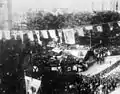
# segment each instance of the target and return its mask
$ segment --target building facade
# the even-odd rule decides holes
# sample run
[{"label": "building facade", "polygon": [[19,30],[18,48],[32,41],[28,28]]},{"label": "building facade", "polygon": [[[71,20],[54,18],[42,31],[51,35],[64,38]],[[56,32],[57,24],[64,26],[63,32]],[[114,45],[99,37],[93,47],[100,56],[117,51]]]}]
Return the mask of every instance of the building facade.
[{"label": "building facade", "polygon": [[3,30],[11,30],[12,28],[12,0],[0,0],[0,29]]}]

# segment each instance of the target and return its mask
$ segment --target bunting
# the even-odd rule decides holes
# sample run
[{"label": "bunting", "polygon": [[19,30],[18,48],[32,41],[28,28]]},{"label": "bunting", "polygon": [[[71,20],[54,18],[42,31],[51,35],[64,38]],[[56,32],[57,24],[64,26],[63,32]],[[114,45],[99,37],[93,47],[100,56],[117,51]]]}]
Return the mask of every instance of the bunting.
[{"label": "bunting", "polygon": [[6,40],[10,40],[11,39],[10,32],[9,30],[2,30],[2,38]]},{"label": "bunting", "polygon": [[51,38],[56,38],[55,30],[48,30],[49,33]]},{"label": "bunting", "polygon": [[77,27],[79,28],[75,28],[75,30],[79,37],[80,36],[84,36],[84,34],[83,27]]},{"label": "bunting", "polygon": [[37,30],[34,31],[36,36],[37,36],[38,44],[41,45],[42,45],[42,43],[40,39],[40,32]]},{"label": "bunting", "polygon": [[[39,88],[41,84],[41,81],[27,76],[25,76],[26,89],[27,93],[28,92],[31,94],[33,94],[31,88],[32,87],[34,87],[36,90],[34,94],[37,94]],[[32,93],[30,93],[30,92],[31,92]]]},{"label": "bunting", "polygon": [[41,36],[46,39],[50,38],[48,37],[48,33],[47,30],[41,30],[40,33],[41,31]]},{"label": "bunting", "polygon": [[0,29],[0,40],[2,40],[2,31]]},{"label": "bunting", "polygon": [[11,33],[11,39],[12,39],[16,40],[17,38],[17,31],[16,30],[12,30]]},{"label": "bunting", "polygon": [[120,27],[120,21],[117,22],[119,27]]},{"label": "bunting", "polygon": [[24,32],[23,37],[23,43],[26,43],[28,41],[28,37],[27,32]]},{"label": "bunting", "polygon": [[60,29],[57,30],[58,34],[58,39],[59,43],[63,43],[63,38],[62,40],[63,37],[62,30]]},{"label": "bunting", "polygon": [[34,41],[33,32],[32,31],[28,31],[27,35],[28,33],[28,37],[30,41]]},{"label": "bunting", "polygon": [[65,41],[66,44],[75,44],[75,33],[73,29],[63,29],[63,30]]},{"label": "bunting", "polygon": [[85,26],[85,29],[88,30],[93,30],[93,26],[91,25],[89,26]]},{"label": "bunting", "polygon": [[56,41],[57,41],[57,37],[55,31],[56,30],[48,30],[49,33],[51,38],[52,38]]},{"label": "bunting", "polygon": [[[54,29],[52,30],[46,30],[36,31],[38,30],[32,31],[27,31],[29,30],[24,31],[20,31],[12,30],[13,31],[5,30],[1,30],[0,33],[0,40],[4,38],[4,39],[9,40],[9,39],[13,39],[17,40],[17,38],[22,40],[22,42],[24,41],[24,37],[22,37],[26,34],[28,38],[30,41],[34,41],[33,33],[37,36],[38,44],[41,44],[42,43],[40,39],[41,37],[46,39],[51,38],[56,40],[54,41],[58,41],[58,39],[60,43],[63,43],[63,38],[65,42],[65,43],[70,44],[74,44],[75,42],[75,38],[74,40],[75,34],[76,31],[79,36],[84,36],[84,29],[87,30],[88,34],[91,29],[93,32],[96,31],[94,32],[98,33],[96,32],[103,32],[105,28],[106,31],[106,29],[111,31],[116,27],[112,25],[115,23],[117,23],[117,24],[120,28],[120,21],[114,21],[112,22],[105,23],[90,25],[83,25],[79,27],[70,29],[58,29],[57,32],[58,33],[57,35]],[[95,27],[95,29],[94,28],[94,25]],[[105,27],[107,26],[107,28]],[[94,31],[93,31],[93,28],[94,30]],[[106,26],[105,25],[106,23]]]},{"label": "bunting", "polygon": [[17,38],[21,40],[23,44],[24,39],[24,37],[23,39],[24,33],[23,32],[25,31],[18,31],[17,34]]},{"label": "bunting", "polygon": [[102,26],[98,26],[96,27],[98,32],[103,32]]}]

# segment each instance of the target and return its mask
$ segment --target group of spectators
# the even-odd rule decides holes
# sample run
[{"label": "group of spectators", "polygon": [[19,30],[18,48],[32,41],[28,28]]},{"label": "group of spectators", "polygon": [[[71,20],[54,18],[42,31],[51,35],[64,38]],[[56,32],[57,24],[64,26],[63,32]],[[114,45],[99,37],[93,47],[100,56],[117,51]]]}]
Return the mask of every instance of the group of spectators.
[{"label": "group of spectators", "polygon": [[23,46],[21,45],[21,41],[19,40],[0,40],[0,94],[24,94],[26,93],[25,84],[24,75],[24,71],[22,67],[22,57],[23,59],[22,50]]},{"label": "group of spectators", "polygon": [[[73,56],[64,54],[64,52],[60,52],[59,54],[52,52],[51,53],[51,48],[50,48],[43,46],[36,45],[36,47],[32,47],[32,49],[30,48],[32,51],[31,57],[31,61],[26,63],[29,63],[31,67],[31,69],[30,71],[28,70],[27,69],[26,74],[35,78],[38,79],[41,77],[42,77],[42,82],[41,87],[39,91],[40,92],[41,92],[44,94],[56,94],[56,92],[59,92],[59,94],[63,94],[64,93],[62,92],[67,92],[64,94],[70,94],[70,92],[76,92],[76,94],[93,94],[96,92],[94,91],[99,91],[98,87],[101,85],[101,81],[100,77],[89,77],[91,78],[81,75],[77,74],[78,72],[88,70],[86,69],[89,67],[86,61],[89,57],[89,54],[88,55],[87,59],[82,61],[79,59],[74,58]],[[33,68],[32,66],[36,66],[36,71],[33,72],[32,69]],[[89,53],[93,53],[93,54],[90,54],[92,57],[94,54],[93,50]],[[53,72],[52,67],[56,67],[56,68]],[[73,66],[76,66],[76,68],[73,68]],[[34,51],[32,50],[33,48],[34,50]],[[29,52],[31,52],[30,49]],[[28,49],[27,47],[27,49],[26,52]],[[61,91],[62,93],[60,93]],[[28,65],[27,66],[28,68]],[[80,68],[80,71],[79,70]]]},{"label": "group of spectators", "polygon": [[[1,81],[0,90],[0,94],[8,94],[8,92],[10,92],[9,94],[24,94],[26,93],[25,89],[24,74],[28,76],[30,76],[37,79],[41,79],[42,83],[38,93],[43,94],[97,94],[101,92],[104,92],[104,94],[109,94],[109,92],[113,91],[117,86],[117,84],[120,80],[116,78],[112,77],[108,77],[100,78],[100,76],[87,77],[80,74],[80,71],[84,71],[88,69],[89,65],[85,62],[89,59],[89,55],[94,56],[95,55],[92,49],[91,52],[86,56],[86,60],[82,60],[74,57],[73,56],[64,54],[64,52],[60,52],[58,55],[57,53],[50,51],[53,49],[50,47],[42,46],[35,43],[34,42],[28,43],[24,45],[19,45],[22,43],[19,41],[11,40],[4,43],[3,44],[4,40],[0,42],[2,46],[0,47],[1,52],[0,54],[2,58],[0,58],[0,68],[1,74],[0,72]],[[52,67],[57,68],[54,70],[52,70]],[[107,53],[107,49],[104,48]],[[103,52],[99,51],[97,51],[101,53]],[[102,47],[101,49],[98,50],[102,50]]]},{"label": "group of spectators", "polygon": [[[43,53],[41,52],[34,55],[33,55],[32,59],[32,63],[34,63],[34,65],[38,67],[39,70],[38,71],[33,73],[32,76],[35,78],[40,77],[42,74],[42,81],[41,90],[43,94],[48,94],[49,91],[49,94],[54,94],[54,93],[59,91],[59,94],[63,94],[63,90],[65,93],[66,91],[66,85],[68,88],[67,89],[67,93],[65,94],[70,94],[71,90],[72,92],[76,92],[76,94],[93,94],[97,89],[100,85],[100,78],[98,77],[91,77],[91,78],[81,75],[76,74],[79,72],[78,69],[78,68],[84,71],[84,68],[88,69],[88,65],[84,62],[81,62],[81,60],[77,59],[70,55],[66,56],[64,56],[64,53],[60,53],[55,55],[55,53],[51,54],[51,52],[49,53],[48,49],[45,48]],[[57,69],[53,71],[53,70],[50,69],[53,67],[57,67]],[[75,64],[77,68],[74,71],[73,67]],[[71,85],[72,84],[72,87],[68,87],[71,86]],[[67,84],[70,83],[72,83],[71,84]],[[62,58],[57,58],[60,57]],[[60,93],[61,91],[62,93]],[[45,54],[46,53],[48,54]],[[58,86],[60,87],[57,87]]]}]

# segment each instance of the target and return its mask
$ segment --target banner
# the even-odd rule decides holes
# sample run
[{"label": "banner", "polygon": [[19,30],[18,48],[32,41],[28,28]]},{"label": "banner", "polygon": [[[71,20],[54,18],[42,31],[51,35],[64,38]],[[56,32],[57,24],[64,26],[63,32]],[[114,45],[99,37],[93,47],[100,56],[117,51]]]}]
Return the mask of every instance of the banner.
[{"label": "banner", "polygon": [[40,32],[37,30],[34,31],[37,37],[38,43],[40,46],[42,43],[40,40]]},{"label": "banner", "polygon": [[34,41],[33,32],[31,31],[29,31],[27,32],[28,38],[30,41]]},{"label": "banner", "polygon": [[56,38],[57,37],[55,33],[55,30],[48,30],[49,33],[51,38]]},{"label": "banner", "polygon": [[2,33],[2,38],[7,39],[5,40],[10,40],[11,39],[10,32],[9,30],[3,30]]},{"label": "banner", "polygon": [[[37,94],[38,90],[39,89],[41,85],[41,81],[27,76],[25,76],[26,88],[26,92],[29,94]],[[33,88],[31,87],[35,88],[35,89],[34,93],[31,88]]]},{"label": "banner", "polygon": [[80,36],[84,36],[84,34],[83,27],[78,27],[80,28],[75,28],[75,30],[79,37]]},{"label": "banner", "polygon": [[[59,37],[60,44],[61,42],[62,44],[64,40],[67,44],[74,44],[75,42],[74,37],[75,31],[77,32],[79,36],[83,36],[86,34],[83,32],[87,32],[88,31],[89,34],[89,31],[94,29],[94,25],[95,26],[95,30],[93,32],[95,31],[95,33],[99,32],[103,32],[103,30],[106,31],[110,31],[108,30],[112,31],[115,23],[120,27],[120,21],[114,21],[112,22],[103,23],[99,24],[87,25],[82,25],[79,27],[71,29],[60,29],[56,30],[59,32],[56,33],[54,29],[52,30],[41,30],[40,32],[36,30],[35,33],[37,35],[38,43],[41,44],[40,40],[40,36],[41,36],[46,39],[48,39],[50,37],[56,40],[54,41],[57,41]],[[19,30],[21,31],[13,30],[12,31],[6,30],[1,30],[0,33],[0,39],[4,39],[3,38],[7,40],[11,39],[12,38],[16,40],[17,40],[17,35],[23,42],[23,38],[24,34],[27,34],[30,41],[33,41],[34,39],[33,35],[33,31],[27,31],[29,30],[23,31]],[[82,30],[85,29],[86,31]]]},{"label": "banner", "polygon": [[120,21],[118,21],[118,25],[120,28]]},{"label": "banner", "polygon": [[40,31],[42,36],[42,37],[48,39],[49,37],[48,38],[48,34],[47,30],[42,30]]},{"label": "banner", "polygon": [[63,36],[62,31],[61,29],[56,30],[58,31],[59,43],[63,43],[63,38],[62,40]]},{"label": "banner", "polygon": [[48,30],[49,33],[51,38],[55,39],[55,41],[57,41],[57,37],[55,31],[56,30]]},{"label": "banner", "polygon": [[12,39],[16,40],[17,38],[17,31],[16,30],[12,30],[11,33],[11,39]]},{"label": "banner", "polygon": [[0,29],[0,40],[2,40],[2,31]]},{"label": "banner", "polygon": [[98,32],[103,32],[102,26],[98,26],[96,27]]},{"label": "banner", "polygon": [[88,30],[92,30],[93,28],[92,24],[91,26],[85,26],[85,29]]},{"label": "banner", "polygon": [[23,41],[22,42],[22,44],[24,40],[23,35],[24,37],[24,33],[23,32],[25,31],[18,31],[17,34],[17,38]]},{"label": "banner", "polygon": [[75,44],[75,31],[72,29],[63,29],[63,30],[65,41],[66,44]]}]

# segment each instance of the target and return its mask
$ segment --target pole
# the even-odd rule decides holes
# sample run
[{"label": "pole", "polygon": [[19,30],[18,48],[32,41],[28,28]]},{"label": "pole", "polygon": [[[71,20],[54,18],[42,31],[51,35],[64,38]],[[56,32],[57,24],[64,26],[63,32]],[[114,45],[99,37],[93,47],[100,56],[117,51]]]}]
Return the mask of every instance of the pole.
[{"label": "pole", "polygon": [[8,29],[11,30],[12,28],[12,0],[7,0],[7,4],[8,16]]},{"label": "pole", "polygon": [[92,2],[92,6],[90,7],[92,7],[92,11],[94,11],[94,2]]},{"label": "pole", "polygon": [[118,0],[116,2],[116,12],[118,12]]},{"label": "pole", "polygon": [[104,11],[104,2],[102,0],[102,11]]},{"label": "pole", "polygon": [[92,33],[91,35],[92,31],[90,29],[90,49],[92,45]]}]

